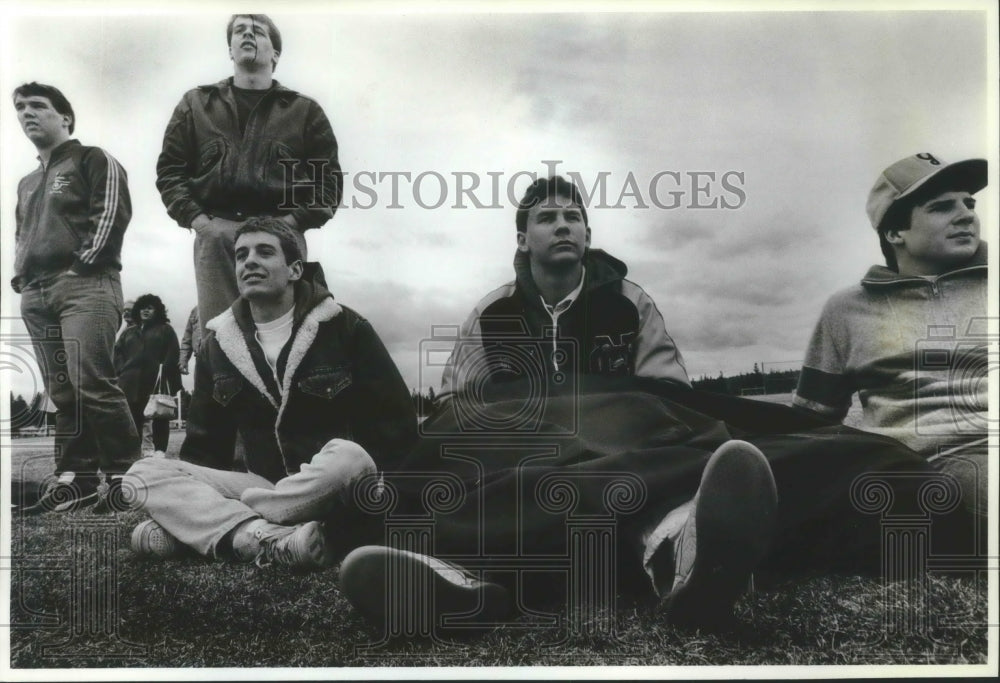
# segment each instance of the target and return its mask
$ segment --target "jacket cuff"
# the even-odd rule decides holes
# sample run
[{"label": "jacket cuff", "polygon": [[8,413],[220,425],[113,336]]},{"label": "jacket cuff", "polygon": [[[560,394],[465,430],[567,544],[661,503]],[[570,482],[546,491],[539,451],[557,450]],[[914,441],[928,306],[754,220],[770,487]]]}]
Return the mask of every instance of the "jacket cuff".
[{"label": "jacket cuff", "polygon": [[300,232],[304,232],[309,229],[318,228],[333,217],[333,212],[325,208],[313,209],[301,208],[293,211],[289,214],[297,221],[297,228]]},{"label": "jacket cuff", "polygon": [[76,259],[71,267],[74,272],[79,275],[90,275],[101,270],[102,267],[96,265],[84,263],[78,259]]},{"label": "jacket cuff", "polygon": [[199,215],[204,213],[208,216],[208,212],[201,208],[199,205],[192,203],[180,216],[178,222],[181,226],[186,228],[191,229],[193,220]]}]

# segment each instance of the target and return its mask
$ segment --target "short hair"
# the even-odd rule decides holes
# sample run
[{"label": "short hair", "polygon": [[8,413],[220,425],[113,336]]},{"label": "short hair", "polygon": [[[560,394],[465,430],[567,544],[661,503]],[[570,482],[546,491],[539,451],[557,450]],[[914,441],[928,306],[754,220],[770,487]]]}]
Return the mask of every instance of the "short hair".
[{"label": "short hair", "polygon": [[517,232],[526,232],[528,214],[531,208],[552,196],[560,196],[571,200],[580,207],[585,225],[589,224],[585,204],[581,194],[575,184],[558,175],[547,178],[538,178],[529,186],[518,205],[515,219]]},{"label": "short hair", "polygon": [[304,260],[293,229],[280,218],[268,216],[251,217],[241,225],[235,233],[234,242],[243,234],[253,232],[259,232],[269,234],[278,238],[287,264],[291,264],[297,261]]},{"label": "short hair", "polygon": [[[267,28],[270,41],[276,52],[280,54],[282,50],[282,38],[279,30],[273,21],[266,14],[232,14],[227,25],[227,46],[231,45],[233,29],[236,20],[240,17],[249,17],[253,22],[262,24]],[[276,61],[273,66],[276,67]]]},{"label": "short hair", "polygon": [[75,114],[70,103],[63,93],[57,88],[53,86],[36,82],[30,82],[17,87],[12,94],[12,100],[19,96],[24,97],[37,96],[46,97],[51,103],[54,109],[61,115],[69,115],[70,121],[68,132],[72,134],[75,128]]},{"label": "short hair", "polygon": [[152,321],[157,322],[170,323],[165,306],[160,298],[153,294],[144,294],[136,299],[132,307],[132,319],[137,324],[141,323],[140,311],[144,308],[152,306],[154,312]]},{"label": "short hair", "polygon": [[886,233],[891,230],[898,231],[910,230],[912,213],[914,208],[927,202],[945,192],[963,190],[967,189],[955,184],[956,179],[946,176],[942,179],[933,178],[910,194],[896,200],[886,212],[877,229],[880,245],[880,249],[885,259],[887,267],[898,272],[898,264],[894,247],[886,238]]}]

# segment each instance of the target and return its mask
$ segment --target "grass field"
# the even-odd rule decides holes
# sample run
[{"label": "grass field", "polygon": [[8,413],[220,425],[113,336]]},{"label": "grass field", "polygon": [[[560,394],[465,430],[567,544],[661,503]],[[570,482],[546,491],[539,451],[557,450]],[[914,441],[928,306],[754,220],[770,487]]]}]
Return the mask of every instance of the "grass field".
[{"label": "grass field", "polygon": [[[379,634],[363,622],[339,592],[336,569],[312,575],[293,575],[278,569],[210,562],[197,558],[156,562],[137,559],[128,548],[130,530],[145,516],[133,512],[101,517],[85,511],[60,515],[52,514],[12,520],[11,604],[11,667],[18,668],[111,667],[280,667],[601,665],[976,664],[986,661],[988,627],[986,576],[929,575],[924,583],[907,585],[849,576],[791,577],[762,585],[738,602],[739,631],[721,635],[674,631],[646,606],[621,605],[613,620],[584,620],[578,629],[568,629],[565,613],[552,627],[539,627],[525,617],[487,633],[451,642],[405,641],[378,644]],[[13,442],[14,486],[29,489],[51,472],[51,457],[45,439],[26,439]],[[173,433],[168,454],[176,454],[183,434]]]}]

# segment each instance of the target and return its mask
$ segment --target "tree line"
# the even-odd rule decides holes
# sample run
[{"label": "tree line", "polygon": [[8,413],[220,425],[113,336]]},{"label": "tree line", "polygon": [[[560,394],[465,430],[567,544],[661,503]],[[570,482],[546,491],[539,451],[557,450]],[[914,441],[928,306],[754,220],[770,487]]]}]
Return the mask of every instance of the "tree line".
[{"label": "tree line", "polygon": [[[11,390],[9,394],[10,419],[9,426],[11,434],[16,435],[22,430],[34,431],[47,427],[55,428],[55,412],[49,412],[50,405],[46,395],[41,392],[36,393],[29,402],[22,394],[15,395]],[[182,388],[180,398],[181,416],[185,418],[190,405],[191,393]]]},{"label": "tree line", "polygon": [[[800,370],[770,370],[763,373],[755,363],[752,371],[730,376],[724,376],[721,370],[718,377],[703,376],[692,381],[692,386],[697,389],[717,393],[738,396],[745,395],[791,393],[797,386]],[[411,389],[411,398],[418,417],[427,417],[432,411],[437,396],[432,386],[424,393]]]},{"label": "tree line", "polygon": [[760,371],[759,366],[755,363],[752,371],[726,377],[721,371],[718,377],[711,378],[706,376],[693,380],[691,384],[694,388],[710,392],[738,396],[760,394],[776,394],[792,392],[797,386],[800,373],[800,369],[790,370],[771,370],[765,373]]}]

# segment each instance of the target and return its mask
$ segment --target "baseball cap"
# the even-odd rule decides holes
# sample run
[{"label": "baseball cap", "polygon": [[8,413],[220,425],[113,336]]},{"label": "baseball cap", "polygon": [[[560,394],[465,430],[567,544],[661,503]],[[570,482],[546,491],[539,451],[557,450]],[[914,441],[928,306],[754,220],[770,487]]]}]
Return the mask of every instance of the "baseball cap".
[{"label": "baseball cap", "polygon": [[987,161],[983,159],[970,159],[950,164],[929,153],[919,153],[896,162],[882,172],[869,194],[866,209],[873,228],[877,230],[889,209],[896,201],[911,194],[933,180],[936,186],[940,185],[942,189],[963,190],[973,194],[987,185]]}]

